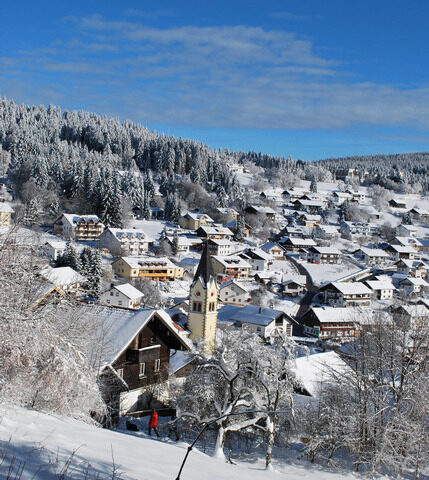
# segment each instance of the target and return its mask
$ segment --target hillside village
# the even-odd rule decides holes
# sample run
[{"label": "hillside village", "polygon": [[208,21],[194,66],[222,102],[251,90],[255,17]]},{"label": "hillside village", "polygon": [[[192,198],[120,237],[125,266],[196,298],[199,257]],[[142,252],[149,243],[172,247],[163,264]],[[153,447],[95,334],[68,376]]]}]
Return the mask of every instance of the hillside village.
[{"label": "hillside village", "polygon": [[[17,192],[18,167],[7,151],[0,152],[10,162],[0,189],[0,252],[6,269],[6,259],[16,265],[17,257],[27,258],[32,280],[22,286],[27,311],[40,317],[52,315],[52,310],[64,308],[87,321],[88,331],[95,328],[90,350],[98,354],[93,366],[104,405],[109,409],[101,423],[115,429],[126,419],[130,428],[140,429],[153,408],[171,418],[187,409],[175,398],[180,384],[199,394],[193,379],[204,362],[214,361],[219,348],[236,348],[249,333],[255,353],[271,355],[280,337],[283,341],[281,357],[289,361],[295,379],[283,388],[297,404],[317,403],[332,382],[328,370],[338,375],[359,364],[357,353],[352,351],[363,337],[388,329],[394,339],[406,331],[405,356],[419,362],[410,352],[417,342],[422,349],[427,339],[427,319],[429,315],[429,198],[424,194],[382,190],[368,182],[367,175],[353,169],[321,171],[330,181],[295,179],[286,189],[249,163],[229,160],[224,166],[232,174],[237,197],[213,185],[199,208],[165,188],[166,175],[154,172],[142,180],[139,173],[120,172],[124,193],[130,181],[150,183],[150,200],[145,194],[143,204],[120,209],[91,210],[91,201],[83,211],[68,207],[83,206],[84,197],[77,202],[71,198],[53,206]],[[297,431],[311,461],[331,448],[321,441],[312,450],[315,439],[323,436],[323,427],[308,415],[309,424]],[[223,450],[228,435],[252,427],[263,429],[270,438],[270,420],[252,417],[243,426],[219,424],[216,451]],[[246,398],[236,398],[236,405],[257,405]],[[186,182],[186,174],[170,174],[177,183]],[[30,177],[24,189],[40,193]],[[338,443],[329,455],[341,447]]]}]

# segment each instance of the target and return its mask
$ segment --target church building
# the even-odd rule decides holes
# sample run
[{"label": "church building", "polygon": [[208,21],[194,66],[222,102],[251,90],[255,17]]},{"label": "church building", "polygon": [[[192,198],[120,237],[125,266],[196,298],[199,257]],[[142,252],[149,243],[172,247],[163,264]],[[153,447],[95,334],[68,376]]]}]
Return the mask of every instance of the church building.
[{"label": "church building", "polygon": [[194,341],[204,340],[206,347],[206,352],[211,353],[214,348],[216,336],[219,288],[216,281],[216,275],[214,271],[208,243],[206,243],[193,281],[190,288],[189,306],[188,327],[191,332],[190,339]]}]

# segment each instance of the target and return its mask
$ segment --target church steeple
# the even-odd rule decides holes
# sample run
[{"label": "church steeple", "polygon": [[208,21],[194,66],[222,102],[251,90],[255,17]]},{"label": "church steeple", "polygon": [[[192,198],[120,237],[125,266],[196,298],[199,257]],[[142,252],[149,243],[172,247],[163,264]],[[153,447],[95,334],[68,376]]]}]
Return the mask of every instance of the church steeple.
[{"label": "church steeple", "polygon": [[205,349],[207,353],[212,353],[215,342],[217,322],[218,298],[219,291],[216,280],[216,274],[212,262],[208,242],[206,242],[195,276],[190,288],[188,326],[191,331],[190,338],[195,341],[202,340],[205,342]]},{"label": "church steeple", "polygon": [[215,275],[211,259],[210,251],[208,241],[204,243],[205,245],[195,274],[193,283],[200,278],[201,278],[207,286],[211,278],[215,279]]}]

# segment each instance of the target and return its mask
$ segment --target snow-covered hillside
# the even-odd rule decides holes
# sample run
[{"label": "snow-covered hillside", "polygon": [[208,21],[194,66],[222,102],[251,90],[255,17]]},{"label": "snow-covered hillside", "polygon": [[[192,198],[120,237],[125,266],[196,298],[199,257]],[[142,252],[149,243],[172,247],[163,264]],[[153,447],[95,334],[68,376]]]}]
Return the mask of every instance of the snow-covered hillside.
[{"label": "snow-covered hillside", "polygon": [[[113,462],[117,477],[123,479],[156,480],[175,479],[188,445],[183,443],[173,444],[149,438],[101,429],[70,418],[57,417],[15,407],[3,409],[0,415],[0,478],[6,478],[9,467],[13,461],[13,472],[25,463],[22,477],[12,475],[10,478],[21,478],[22,480],[59,478],[58,474],[63,470],[68,472],[64,478],[87,478],[112,479]],[[251,463],[228,464],[193,449],[181,476],[183,480],[223,479],[234,480],[251,480],[280,478],[278,473],[285,474],[289,480],[318,480],[353,479],[360,477],[346,473],[336,473],[305,463],[280,464],[274,463],[274,471],[265,471],[262,460]],[[64,470],[69,460],[70,465]]]}]

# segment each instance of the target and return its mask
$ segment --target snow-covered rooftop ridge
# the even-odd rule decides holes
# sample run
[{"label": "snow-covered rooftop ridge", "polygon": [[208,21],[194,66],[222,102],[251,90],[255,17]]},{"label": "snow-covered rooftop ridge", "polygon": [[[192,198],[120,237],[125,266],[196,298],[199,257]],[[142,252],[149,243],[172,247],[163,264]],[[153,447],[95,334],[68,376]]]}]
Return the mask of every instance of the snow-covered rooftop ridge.
[{"label": "snow-covered rooftop ridge", "polygon": [[244,259],[237,255],[233,255],[229,256],[213,256],[214,259],[219,262],[223,266],[231,268],[231,267],[235,268],[239,267],[244,268],[251,268],[251,265]]},{"label": "snow-covered rooftop ridge", "polygon": [[63,267],[59,267],[53,268],[49,266],[45,266],[40,272],[43,277],[55,285],[60,287],[66,285],[77,283],[81,283],[86,280],[84,277],[70,267],[69,266]]},{"label": "snow-covered rooftop ridge", "polygon": [[321,254],[333,254],[339,255],[342,253],[341,252],[338,248],[334,247],[313,246],[312,246],[310,250],[310,251],[313,250]]},{"label": "snow-covered rooftop ridge", "polygon": [[313,397],[319,397],[323,389],[330,385],[330,380],[339,375],[344,375],[352,371],[336,352],[330,351],[306,356],[297,358],[295,362],[295,373],[297,378],[302,384],[306,391]]},{"label": "snow-covered rooftop ridge", "polygon": [[229,286],[233,285],[237,288],[246,293],[247,291],[248,293],[248,289],[244,287],[245,286],[239,284],[236,280],[232,279],[233,280],[230,280],[221,284],[220,283],[219,290],[221,290]]},{"label": "snow-covered rooftop ridge", "polygon": [[365,247],[361,247],[360,250],[368,256],[371,257],[387,257],[389,256],[384,250],[380,249],[369,248]]},{"label": "snow-covered rooftop ridge", "polygon": [[264,326],[268,326],[280,316],[284,314],[283,310],[278,310],[257,306],[251,305],[247,305],[240,308],[230,317],[231,321],[235,321],[241,323],[247,323]]},{"label": "snow-covered rooftop ridge", "polygon": [[331,282],[331,286],[332,285],[343,294],[369,294],[372,292],[371,291],[367,286],[360,282]]},{"label": "snow-covered rooftop ridge", "polygon": [[147,241],[149,241],[149,239],[144,231],[140,229],[128,228],[130,229],[124,229],[109,227],[107,230],[109,231],[115,236],[119,239],[126,237],[130,238],[134,238],[143,239]]},{"label": "snow-covered rooftop ridge", "polygon": [[120,258],[132,268],[136,268],[145,267],[153,269],[176,268],[176,265],[170,260],[166,257],[155,257],[142,256],[138,257],[122,257]]},{"label": "snow-covered rooftop ridge", "polygon": [[117,285],[112,288],[115,289],[130,299],[135,299],[139,298],[143,296],[143,293],[139,290],[129,283],[124,283],[126,284]]},{"label": "snow-covered rooftop ridge", "polygon": [[324,306],[322,307],[312,307],[313,312],[321,323],[347,323],[354,322],[359,323],[359,319],[364,315],[370,315],[373,310],[357,307],[352,308],[342,307],[338,307]]},{"label": "snow-covered rooftop ridge", "polygon": [[87,214],[89,215],[70,214],[64,213],[63,216],[72,224],[76,224],[82,221],[88,222],[92,222],[91,221],[96,223],[101,222],[101,221],[97,215]]}]

